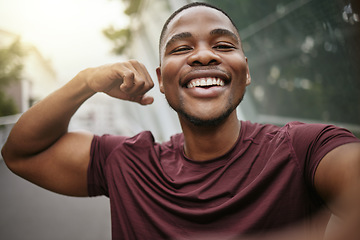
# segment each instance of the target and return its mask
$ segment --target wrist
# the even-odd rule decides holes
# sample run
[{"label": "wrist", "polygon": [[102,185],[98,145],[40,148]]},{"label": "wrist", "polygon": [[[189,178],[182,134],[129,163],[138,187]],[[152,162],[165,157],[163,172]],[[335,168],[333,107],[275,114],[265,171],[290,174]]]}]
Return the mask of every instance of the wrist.
[{"label": "wrist", "polygon": [[83,95],[86,99],[90,97],[96,93],[97,91],[94,90],[89,83],[88,77],[90,69],[85,69],[78,73],[69,83],[70,87],[78,90],[79,92],[79,94]]}]

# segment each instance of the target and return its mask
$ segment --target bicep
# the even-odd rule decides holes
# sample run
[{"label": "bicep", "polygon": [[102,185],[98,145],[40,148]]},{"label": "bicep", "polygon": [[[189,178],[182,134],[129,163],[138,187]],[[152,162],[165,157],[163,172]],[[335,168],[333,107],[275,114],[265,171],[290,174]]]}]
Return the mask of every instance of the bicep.
[{"label": "bicep", "polygon": [[360,192],[360,188],[357,187],[360,181],[360,143],[348,143],[334,149],[324,156],[316,170],[314,182],[316,190],[325,201],[332,212],[341,215],[341,213],[346,204],[352,204],[348,201],[350,200],[349,195],[359,196]]},{"label": "bicep", "polygon": [[87,170],[90,159],[90,148],[93,135],[88,133],[67,133],[46,150],[38,154],[26,159],[22,159],[18,161],[16,173],[20,176],[37,185],[51,191],[66,195],[75,196],[87,196]]}]

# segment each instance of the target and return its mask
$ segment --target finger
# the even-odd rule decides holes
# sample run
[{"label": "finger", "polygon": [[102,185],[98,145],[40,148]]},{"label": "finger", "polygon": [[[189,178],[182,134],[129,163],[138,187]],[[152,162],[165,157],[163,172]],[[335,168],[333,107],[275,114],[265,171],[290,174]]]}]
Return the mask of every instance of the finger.
[{"label": "finger", "polygon": [[153,103],[154,99],[152,96],[150,96],[144,95],[139,103],[142,105],[148,105]]},{"label": "finger", "polygon": [[141,63],[135,60],[130,60],[129,63],[134,70],[142,75],[143,72],[147,72],[146,67]]},{"label": "finger", "polygon": [[145,78],[143,74],[138,74],[140,73],[136,72],[132,75],[130,74],[124,76],[124,80],[120,87],[121,90],[126,93],[132,96],[141,96],[143,95],[150,90],[153,86],[154,85],[151,79]]},{"label": "finger", "polygon": [[142,95],[144,96],[140,96],[132,98],[131,99],[130,101],[136,102],[142,105],[148,105],[153,103],[154,99],[152,96],[146,95]]},{"label": "finger", "polygon": [[121,90],[125,93],[131,96],[136,97],[144,95],[148,90],[145,86],[145,82],[140,79],[135,75],[134,81],[127,83],[123,83],[120,87]]},{"label": "finger", "polygon": [[125,92],[126,93],[130,94],[131,89],[134,87],[135,83],[135,73],[133,71],[129,70],[122,72],[122,79],[123,81],[121,85],[120,86],[121,91]]},{"label": "finger", "polygon": [[[140,93],[143,94],[144,94],[152,88],[153,88],[154,84],[154,83],[146,67],[141,63],[137,61],[133,60],[132,60],[130,61],[129,61],[136,71],[136,76],[137,74],[138,76],[135,77],[135,82],[136,86],[140,81],[139,86],[141,86],[143,88],[143,92]],[[144,85],[141,83],[144,82]],[[140,87],[139,89],[141,90]]]}]

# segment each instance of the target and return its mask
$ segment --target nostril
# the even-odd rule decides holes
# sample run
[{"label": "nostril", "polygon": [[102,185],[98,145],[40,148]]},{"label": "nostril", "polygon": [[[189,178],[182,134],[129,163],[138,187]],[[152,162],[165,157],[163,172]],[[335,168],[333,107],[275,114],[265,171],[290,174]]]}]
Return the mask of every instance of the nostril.
[{"label": "nostril", "polygon": [[217,60],[213,59],[208,63],[209,65],[213,64],[217,64],[219,62]]},{"label": "nostril", "polygon": [[218,64],[218,61],[216,59],[212,59],[209,61],[204,61],[196,60],[191,62],[192,65],[197,66],[201,66],[214,65]]},{"label": "nostril", "polygon": [[197,60],[195,61],[193,61],[192,64],[195,65],[202,65],[204,64]]}]

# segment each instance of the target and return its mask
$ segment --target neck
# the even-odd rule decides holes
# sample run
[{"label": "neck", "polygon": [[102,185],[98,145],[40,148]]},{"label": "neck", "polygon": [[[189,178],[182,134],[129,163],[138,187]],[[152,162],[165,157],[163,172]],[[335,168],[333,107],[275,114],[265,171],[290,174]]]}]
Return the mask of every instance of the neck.
[{"label": "neck", "polygon": [[216,158],[222,156],[232,148],[236,142],[239,136],[240,128],[240,123],[236,115],[236,110],[230,116],[221,123],[215,126],[195,126],[184,119],[180,119],[181,124],[184,135],[184,150],[187,157],[196,161],[204,161]]}]

